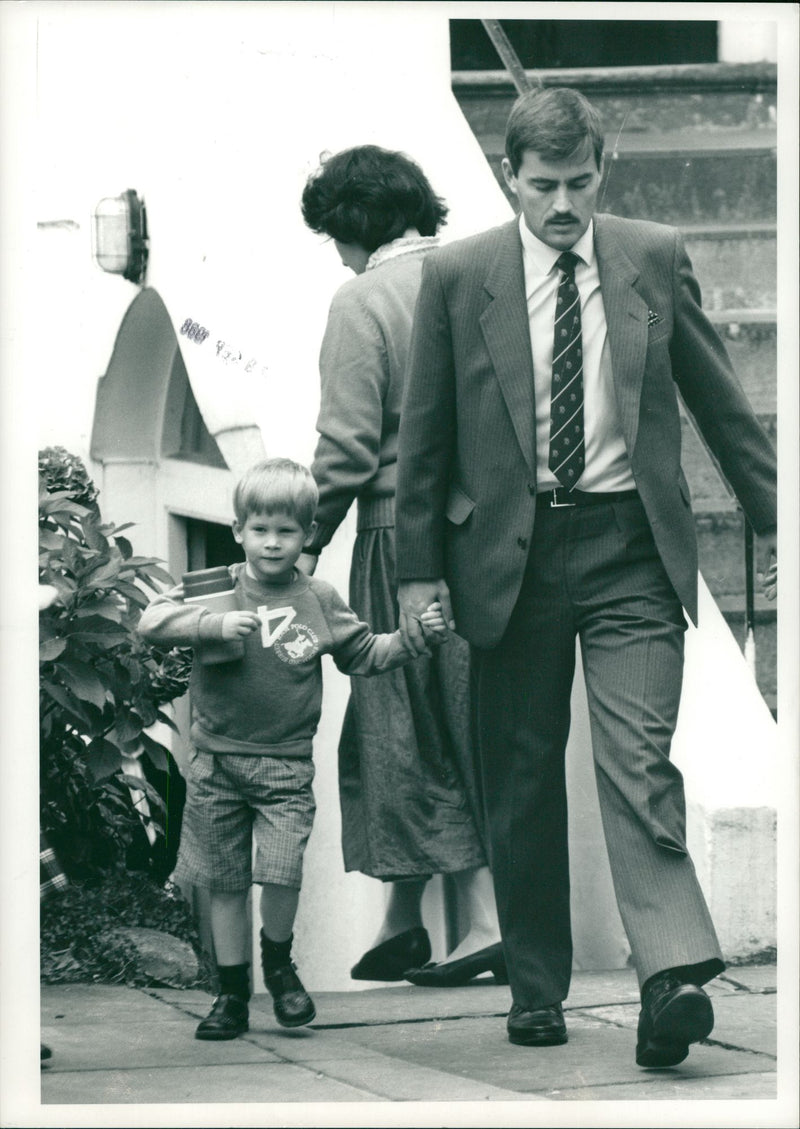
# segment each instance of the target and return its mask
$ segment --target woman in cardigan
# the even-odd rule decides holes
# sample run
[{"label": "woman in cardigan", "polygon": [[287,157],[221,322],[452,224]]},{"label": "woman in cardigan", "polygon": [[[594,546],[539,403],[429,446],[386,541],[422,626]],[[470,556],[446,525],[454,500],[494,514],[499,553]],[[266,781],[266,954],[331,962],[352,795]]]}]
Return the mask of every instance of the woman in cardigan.
[{"label": "woman in cardigan", "polygon": [[[464,983],[488,970],[505,983],[505,971],[491,881],[483,845],[470,739],[468,646],[456,635],[433,656],[373,680],[353,680],[338,751],[344,866],[390,883],[384,919],[373,946],[351,970],[353,979],[401,980],[445,986]],[[448,210],[418,166],[405,155],[367,144],[330,156],[307,181],[302,199],[303,219],[313,231],[332,237],[343,263],[356,273],[333,297],[320,355],[321,405],[317,426],[319,438],[312,470],[320,491],[316,533],[300,566],[310,572],[355,499],[359,511],[350,582],[350,604],[375,631],[393,631],[398,625],[394,568],[394,499],[399,418],[412,320],[425,256],[433,251]],[[434,874],[452,875],[461,912],[468,922],[466,934],[445,962],[430,966],[430,941],[422,923],[420,905],[426,882]]]}]

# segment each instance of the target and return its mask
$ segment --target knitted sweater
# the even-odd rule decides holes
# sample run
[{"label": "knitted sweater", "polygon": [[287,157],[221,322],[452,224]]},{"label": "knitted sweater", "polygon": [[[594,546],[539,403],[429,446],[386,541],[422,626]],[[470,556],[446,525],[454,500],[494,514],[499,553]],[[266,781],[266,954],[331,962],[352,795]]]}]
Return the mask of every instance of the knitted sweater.
[{"label": "knitted sweater", "polygon": [[192,711],[191,740],[205,752],[296,757],[311,757],[313,736],[319,721],[322,697],[321,655],[330,653],[339,669],[349,675],[373,675],[396,668],[417,657],[403,646],[400,633],[374,634],[345,603],[330,584],[298,572],[288,585],[268,585],[247,576],[244,563],[230,566],[240,609],[257,612],[263,626],[238,643],[244,643],[244,658],[203,663],[203,644],[214,643],[215,652],[219,650],[223,616],[194,603],[184,604],[180,586],[155,598],[141,615],[138,632],[149,641],[170,646],[193,646],[195,654],[190,684]]},{"label": "knitted sweater", "polygon": [[328,544],[356,496],[359,504],[358,529],[393,525],[399,419],[413,317],[424,258],[438,243],[437,236],[399,239],[380,248],[369,258],[365,272],[346,282],[333,297],[320,354],[321,401],[317,427],[319,438],[311,470],[320,490],[316,532],[310,547],[315,553]]}]

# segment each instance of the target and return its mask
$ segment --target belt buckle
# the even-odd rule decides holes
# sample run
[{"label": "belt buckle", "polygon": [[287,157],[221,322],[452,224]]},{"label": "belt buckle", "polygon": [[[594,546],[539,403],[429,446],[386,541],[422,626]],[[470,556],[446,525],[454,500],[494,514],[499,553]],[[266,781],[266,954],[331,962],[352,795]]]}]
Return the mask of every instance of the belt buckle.
[{"label": "belt buckle", "polygon": [[577,503],[575,502],[559,502],[557,499],[557,493],[559,488],[553,488],[551,492],[552,496],[548,506],[551,508],[574,508]]}]

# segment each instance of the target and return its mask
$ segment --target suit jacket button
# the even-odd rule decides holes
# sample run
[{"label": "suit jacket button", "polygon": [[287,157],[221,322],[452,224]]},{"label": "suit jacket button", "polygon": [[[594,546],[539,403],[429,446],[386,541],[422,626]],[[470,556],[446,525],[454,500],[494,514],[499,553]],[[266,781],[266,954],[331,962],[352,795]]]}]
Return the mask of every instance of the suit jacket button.
[{"label": "suit jacket button", "polygon": [[535,484],[531,483],[528,483],[527,486],[529,493],[529,494],[534,495],[536,494],[536,489]]},{"label": "suit jacket button", "polygon": [[527,548],[527,541],[524,537],[519,537],[517,542],[519,546],[523,550]]}]

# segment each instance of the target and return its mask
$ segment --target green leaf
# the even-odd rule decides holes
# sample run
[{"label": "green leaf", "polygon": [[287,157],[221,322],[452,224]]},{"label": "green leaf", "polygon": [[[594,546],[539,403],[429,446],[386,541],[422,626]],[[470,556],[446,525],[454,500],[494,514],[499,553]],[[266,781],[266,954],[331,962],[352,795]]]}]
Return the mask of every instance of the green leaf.
[{"label": "green leaf", "polygon": [[87,508],[69,500],[71,496],[70,492],[59,492],[51,494],[47,494],[39,499],[39,509],[42,514],[54,515],[58,512],[66,514],[72,514],[79,517],[84,516],[90,512]]},{"label": "green leaf", "polygon": [[116,712],[114,723],[114,727],[116,735],[121,744],[126,744],[138,739],[142,731],[142,720],[140,716],[133,711],[128,709],[123,709]]},{"label": "green leaf", "polygon": [[96,599],[76,610],[75,617],[84,618],[99,616],[119,624],[123,618],[119,603],[112,597],[104,597],[106,598]]},{"label": "green leaf", "polygon": [[169,767],[168,750],[160,743],[155,741],[145,733],[142,733],[142,744],[145,752],[155,767],[159,770],[165,772],[169,771]]},{"label": "green leaf", "polygon": [[115,533],[113,536],[116,544],[120,550],[121,553],[124,560],[128,561],[132,557],[133,549],[131,543],[127,538],[122,537]]},{"label": "green leaf", "polygon": [[122,761],[120,750],[115,744],[103,737],[93,739],[87,747],[87,763],[93,778],[96,782],[107,778],[119,769]]},{"label": "green leaf", "polygon": [[149,605],[150,599],[146,593],[135,585],[124,580],[119,580],[115,586],[116,590],[134,602],[138,606],[143,607]]},{"label": "green leaf", "polygon": [[164,724],[176,733],[180,732],[178,725],[175,722],[167,713],[159,709],[156,714],[156,719],[160,722]]},{"label": "green leaf", "polygon": [[41,642],[39,648],[39,662],[50,662],[57,658],[65,649],[67,645],[67,640],[62,637],[54,636]]},{"label": "green leaf", "polygon": [[59,666],[59,675],[71,691],[79,698],[90,702],[102,711],[106,696],[106,689],[91,666],[78,660],[72,659],[63,659]]},{"label": "green leaf", "polygon": [[71,723],[76,723],[80,726],[92,727],[93,723],[79,702],[66,688],[48,680],[41,680],[41,689],[53,700],[65,709],[70,716]]},{"label": "green leaf", "polygon": [[96,568],[91,571],[85,583],[87,589],[91,589],[105,587],[113,587],[116,580],[118,579],[120,570],[120,560],[115,558],[101,564]]},{"label": "green leaf", "polygon": [[57,552],[62,549],[65,539],[63,535],[45,527],[40,527],[39,536],[39,547],[41,551],[53,551]]}]

